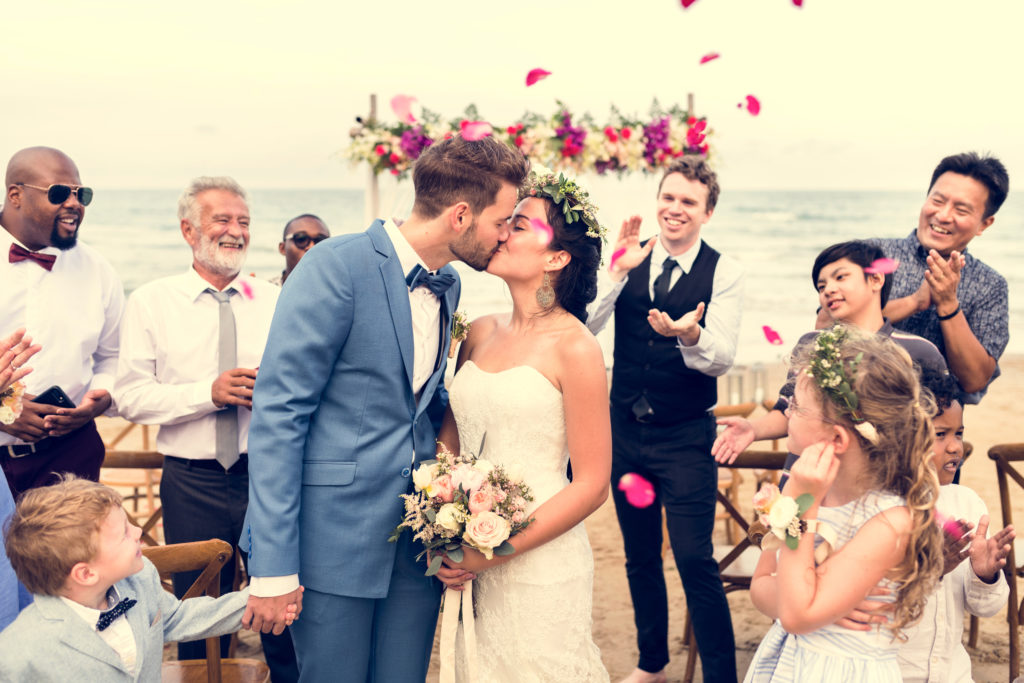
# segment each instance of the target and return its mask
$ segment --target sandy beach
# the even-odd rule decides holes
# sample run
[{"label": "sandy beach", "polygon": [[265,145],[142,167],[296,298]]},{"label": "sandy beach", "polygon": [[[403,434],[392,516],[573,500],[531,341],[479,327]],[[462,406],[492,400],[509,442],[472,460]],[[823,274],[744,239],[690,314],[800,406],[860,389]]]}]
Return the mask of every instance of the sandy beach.
[{"label": "sandy beach", "polygon": [[[595,558],[594,635],[613,682],[633,670],[637,656],[632,609],[626,580],[621,537],[610,498],[586,523]],[[994,382],[982,405],[968,408],[965,415],[966,439],[974,445],[974,455],[964,464],[961,483],[976,490],[986,503],[993,518],[993,526],[1002,527],[999,497],[994,464],[986,455],[992,445],[1024,440],[1024,433],[1017,424],[1020,412],[1015,400],[1024,390],[1024,356],[1016,355],[1001,360],[1002,376]],[[995,617],[982,620],[978,647],[971,651],[974,680],[979,683],[1005,681],[1008,675],[1008,630],[1005,609]],[[738,671],[744,672],[770,621],[754,609],[746,592],[740,591],[728,596],[736,635]],[[670,552],[665,563],[670,602],[670,649],[672,660],[667,669],[669,681],[682,681],[687,653],[682,637],[685,614],[685,599]],[[753,477],[747,476],[742,484],[740,498],[742,509],[748,512],[754,490]],[[1019,491],[1010,493],[1014,496],[1014,515],[1019,527],[1024,519],[1024,496]],[[101,431],[107,440],[118,432],[123,423],[118,420],[103,420]],[[251,636],[245,635],[239,656],[259,656]],[[119,447],[127,449],[140,447],[137,430]],[[716,528],[716,542],[725,542],[724,522],[719,522]],[[435,655],[427,682],[437,682],[437,659]],[[770,382],[782,374],[782,368],[774,368]],[[699,663],[696,680],[701,680]],[[754,417],[764,413],[759,408]]]}]

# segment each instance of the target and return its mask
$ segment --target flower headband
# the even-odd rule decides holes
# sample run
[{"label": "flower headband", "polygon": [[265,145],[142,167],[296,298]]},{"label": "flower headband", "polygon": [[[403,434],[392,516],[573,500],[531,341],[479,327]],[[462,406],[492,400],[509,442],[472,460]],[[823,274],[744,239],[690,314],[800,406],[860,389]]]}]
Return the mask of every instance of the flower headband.
[{"label": "flower headband", "polygon": [[561,208],[567,224],[582,221],[587,227],[586,236],[606,240],[606,229],[600,225],[596,216],[597,208],[589,199],[589,194],[574,180],[561,173],[556,174],[542,165],[534,164],[524,187],[522,196],[547,197]]},{"label": "flower headband", "polygon": [[873,424],[859,414],[859,400],[852,388],[857,368],[863,357],[863,352],[859,353],[845,365],[840,354],[840,347],[848,338],[848,333],[844,328],[837,326],[829,330],[821,331],[816,338],[808,367],[804,371],[840,410],[850,416],[858,433],[874,445],[878,440],[877,431]]}]

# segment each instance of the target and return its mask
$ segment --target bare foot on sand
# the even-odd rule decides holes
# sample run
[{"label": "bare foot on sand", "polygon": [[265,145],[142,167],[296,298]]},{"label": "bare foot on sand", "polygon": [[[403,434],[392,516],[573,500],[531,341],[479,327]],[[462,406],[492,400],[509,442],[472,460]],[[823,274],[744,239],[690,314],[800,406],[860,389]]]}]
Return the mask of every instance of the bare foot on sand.
[{"label": "bare foot on sand", "polygon": [[636,668],[632,673],[621,681],[621,683],[667,683],[667,678],[663,670],[655,673],[648,672],[638,668]]}]

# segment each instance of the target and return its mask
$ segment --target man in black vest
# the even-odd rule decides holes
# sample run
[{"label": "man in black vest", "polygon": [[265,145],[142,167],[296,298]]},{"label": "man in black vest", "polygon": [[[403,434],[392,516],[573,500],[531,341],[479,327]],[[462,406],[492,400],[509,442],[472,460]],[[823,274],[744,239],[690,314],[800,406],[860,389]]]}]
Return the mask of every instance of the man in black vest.
[{"label": "man in black vest", "polygon": [[[701,240],[701,228],[711,217],[720,191],[715,174],[701,157],[681,157],[666,170],[658,189],[657,212],[660,236],[639,242],[640,216],[625,220],[614,253],[622,253],[609,267],[613,284],[587,322],[596,334],[615,313],[615,341],[611,404],[613,439],[612,490],[625,547],[627,574],[634,606],[639,652],[638,668],[625,680],[631,683],[658,683],[666,680],[664,670],[668,660],[668,606],[661,554],[662,538],[661,507],[665,509],[669,537],[693,620],[705,681],[736,681],[735,645],[729,609],[712,552],[718,469],[709,451],[715,438],[715,421],[711,411],[717,401],[717,377],[729,370],[735,356],[741,312],[742,270],[734,259],[721,255]],[[637,473],[653,484],[656,495],[653,505],[642,508],[631,505],[616,484],[627,473]]]}]

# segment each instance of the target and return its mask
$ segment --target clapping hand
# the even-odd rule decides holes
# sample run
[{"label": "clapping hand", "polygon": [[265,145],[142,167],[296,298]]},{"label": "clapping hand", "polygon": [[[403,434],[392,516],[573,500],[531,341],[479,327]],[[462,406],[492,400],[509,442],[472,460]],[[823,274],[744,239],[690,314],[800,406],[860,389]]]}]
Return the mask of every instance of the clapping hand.
[{"label": "clapping hand", "polygon": [[737,417],[723,417],[716,421],[716,425],[722,425],[726,427],[717,437],[712,446],[711,453],[717,463],[730,464],[753,443],[755,434],[753,424],[745,418]]},{"label": "clapping hand", "polygon": [[932,303],[935,307],[938,315],[948,315],[954,311],[958,305],[957,291],[961,276],[961,271],[965,264],[965,258],[957,251],[952,252],[948,260],[942,257],[937,251],[932,249],[926,259],[928,267],[925,272],[924,278],[929,288]]},{"label": "clapping hand", "polygon": [[943,525],[942,531],[943,535],[943,557],[944,561],[943,576],[954,570],[967,556],[973,537],[972,531],[975,527],[965,520],[950,520],[947,524],[955,524],[959,533],[953,533]]},{"label": "clapping hand", "polygon": [[1006,564],[1006,559],[1016,534],[1012,526],[1008,526],[997,532],[992,537],[986,538],[989,524],[989,515],[983,515],[979,520],[977,530],[970,545],[969,555],[973,571],[981,580],[991,583],[995,581],[999,572]]},{"label": "clapping hand", "polygon": [[640,246],[639,233],[642,220],[640,216],[635,215],[623,221],[619,235],[612,249],[613,254],[622,250],[622,254],[611,264],[609,272],[612,280],[618,282],[631,270],[641,263],[650,253],[655,243],[655,238],[650,239],[644,246]]},{"label": "clapping hand", "polygon": [[700,301],[695,309],[685,314],[677,320],[673,320],[669,315],[657,309],[650,309],[648,316],[648,322],[657,333],[667,337],[680,337],[685,346],[693,346],[699,338],[700,332],[699,323],[703,316],[705,309],[705,303]]},{"label": "clapping hand", "polygon": [[31,372],[32,368],[25,367],[25,363],[42,348],[38,345],[32,345],[30,337],[26,336],[25,329],[19,329],[4,339],[0,341],[0,392],[5,391],[10,385],[19,380]]}]

